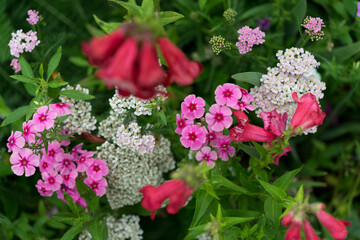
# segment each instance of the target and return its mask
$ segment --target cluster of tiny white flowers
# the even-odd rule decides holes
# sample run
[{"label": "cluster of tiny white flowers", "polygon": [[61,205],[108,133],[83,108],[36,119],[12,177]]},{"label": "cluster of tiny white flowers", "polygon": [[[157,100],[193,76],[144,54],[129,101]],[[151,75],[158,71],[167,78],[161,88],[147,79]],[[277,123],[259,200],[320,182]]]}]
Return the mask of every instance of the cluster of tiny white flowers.
[{"label": "cluster of tiny white flowers", "polygon": [[[106,223],[108,230],[108,240],[139,240],[143,239],[142,234],[143,234],[143,230],[141,229],[140,224],[139,225],[140,220],[139,216],[131,215],[123,215],[122,218],[118,219],[112,216],[107,217],[106,222]],[[92,238],[91,233],[87,230],[83,232],[79,235],[79,240],[91,240]]]},{"label": "cluster of tiny white flowers", "polygon": [[[268,73],[262,76],[260,80],[262,86],[253,88],[249,91],[254,97],[252,105],[257,108],[256,113],[259,116],[262,111],[268,112],[276,109],[280,113],[288,112],[288,124],[290,124],[292,116],[296,110],[297,104],[292,98],[292,93],[297,91],[299,98],[306,93],[312,93],[319,99],[323,98],[323,92],[326,88],[326,84],[314,75],[314,69],[320,65],[311,54],[303,49],[292,48],[286,50],[285,53],[280,50],[276,55],[280,61],[275,68],[268,68]],[[312,132],[316,132],[316,127],[306,130],[305,134]]]},{"label": "cluster of tiny white flowers", "polygon": [[[80,100],[71,99],[67,97],[60,95],[59,99],[63,102],[69,103],[73,103],[73,106],[69,108],[73,111],[72,112],[67,119],[64,120],[64,128],[71,133],[76,133],[80,134],[83,132],[90,132],[96,129],[96,124],[97,120],[91,114],[92,107],[90,103],[86,101]],[[83,92],[87,94],[89,93],[89,89],[83,88],[78,84],[75,89]],[[61,90],[73,90],[75,87],[68,86]]]},{"label": "cluster of tiny white flowers", "polygon": [[20,55],[20,53],[27,52],[31,52],[39,43],[40,45],[40,39],[39,41],[36,35],[38,33],[31,30],[26,33],[24,33],[22,29],[16,31],[16,33],[12,33],[12,38],[9,43],[8,45],[10,48],[10,54],[18,58]]},{"label": "cluster of tiny white flowers", "polygon": [[110,112],[108,117],[100,122],[98,129],[99,131],[99,135],[112,142],[116,142],[117,140],[117,130],[122,124],[123,126],[124,119],[121,114],[118,113],[112,110]]}]

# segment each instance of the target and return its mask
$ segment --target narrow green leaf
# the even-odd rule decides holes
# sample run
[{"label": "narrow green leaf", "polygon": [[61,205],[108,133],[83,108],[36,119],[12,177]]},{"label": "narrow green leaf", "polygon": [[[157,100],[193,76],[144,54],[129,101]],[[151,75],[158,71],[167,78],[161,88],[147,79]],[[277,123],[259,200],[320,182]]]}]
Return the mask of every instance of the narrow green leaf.
[{"label": "narrow green leaf", "polygon": [[88,229],[91,235],[92,239],[102,239],[102,232],[101,225],[99,221],[100,220],[96,220],[94,221],[89,225]]},{"label": "narrow green leaf", "polygon": [[305,18],[307,10],[307,0],[298,0],[296,5],[295,6],[292,10],[292,14],[298,19],[300,23],[302,23],[304,18]]},{"label": "narrow green leaf", "polygon": [[109,22],[109,23],[104,21],[100,19],[95,15],[93,15],[94,18],[99,27],[105,32],[108,33],[110,33],[119,28],[119,27],[121,23],[119,22]]},{"label": "narrow green leaf", "polygon": [[67,192],[63,191],[64,193],[64,197],[68,204],[68,206],[73,213],[77,216],[80,217],[80,211],[79,207],[73,200]]},{"label": "narrow green leaf", "polygon": [[51,88],[56,88],[67,85],[69,83],[64,81],[60,81],[56,79],[51,81],[48,83],[48,86]]},{"label": "narrow green leaf", "polygon": [[4,116],[8,116],[11,112],[11,111],[7,106],[2,96],[0,94],[0,114]]},{"label": "narrow green leaf", "polygon": [[266,217],[273,221],[278,227],[280,222],[280,217],[282,213],[282,207],[281,203],[280,203],[275,200],[271,198],[267,198],[264,203],[264,210]]},{"label": "narrow green leaf", "polygon": [[247,145],[246,145],[242,143],[238,143],[238,146],[246,153],[250,156],[254,158],[255,159],[260,159],[260,155],[256,149]]},{"label": "narrow green leaf", "polygon": [[271,196],[273,196],[275,200],[280,201],[282,201],[287,196],[286,192],[282,189],[276,186],[270,184],[266,182],[259,179],[257,179],[257,180]]},{"label": "narrow green leaf", "polygon": [[251,194],[248,190],[243,187],[237,185],[231,182],[231,181],[220,175],[213,175],[211,178],[212,182],[218,185],[223,185],[223,186],[233,190],[238,193],[243,194]]},{"label": "narrow green leaf", "polygon": [[304,196],[303,185],[301,185],[295,197],[296,202],[298,203],[302,203],[303,201]]},{"label": "narrow green leaf", "polygon": [[57,50],[55,54],[52,57],[49,62],[47,72],[47,79],[48,81],[50,77],[58,66],[60,62],[62,54],[62,47],[60,46]]},{"label": "narrow green leaf", "polygon": [[165,126],[167,126],[167,119],[165,115],[165,112],[164,111],[160,111],[159,114],[159,116]]},{"label": "narrow green leaf", "polygon": [[35,80],[24,75],[11,75],[10,77],[16,80],[26,83],[35,84],[36,86],[36,84]]},{"label": "narrow green leaf", "polygon": [[69,60],[70,62],[79,67],[88,67],[89,65],[88,61],[85,58],[81,57],[70,57]]},{"label": "narrow green leaf", "polygon": [[60,90],[60,95],[62,95],[72,99],[79,100],[87,100],[92,99],[95,97],[91,95],[90,95],[78,90],[62,90],[61,92]]},{"label": "narrow green leaf", "polygon": [[253,217],[223,217],[222,220],[223,223],[225,223],[225,227],[224,227],[225,229],[237,224],[242,223],[256,219]]},{"label": "narrow green leaf", "polygon": [[54,215],[53,214],[52,218],[57,221],[73,225],[74,223],[75,222],[76,222],[78,218],[75,214],[71,213],[59,213]]},{"label": "narrow green leaf", "polygon": [[360,41],[357,42],[352,44],[346,45],[348,46],[338,47],[333,49],[333,56],[335,56],[336,60],[340,62],[342,62],[346,60],[359,53],[360,51]]},{"label": "narrow green leaf", "polygon": [[62,237],[61,240],[71,240],[75,238],[77,234],[81,232],[82,228],[82,224],[81,221],[77,221]]},{"label": "narrow green leaf", "polygon": [[28,110],[29,106],[24,106],[20,107],[15,110],[8,115],[3,122],[2,121],[1,127],[5,126],[18,120],[26,114]]},{"label": "narrow green leaf", "polygon": [[198,195],[197,193],[196,200],[195,211],[194,213],[192,222],[190,226],[191,227],[195,226],[199,222],[201,218],[205,213],[214,198],[206,192],[204,191],[199,190]]},{"label": "narrow green leaf", "polygon": [[271,3],[267,3],[267,4],[260,5],[250,9],[243,13],[239,16],[239,20],[243,20],[247,18],[253,17],[254,16],[258,16],[262,14],[262,13],[266,13],[270,11],[271,11],[273,5]]},{"label": "narrow green leaf", "polygon": [[185,17],[181,14],[176,12],[170,11],[163,11],[159,13],[160,19],[160,21],[163,26],[164,26],[171,23],[175,22],[180,19]]},{"label": "narrow green leaf", "polygon": [[19,61],[19,62],[21,69],[22,74],[32,79],[34,79],[34,77],[32,69],[30,65],[23,56],[20,56]]},{"label": "narrow green leaf", "polygon": [[273,185],[278,187],[284,190],[285,191],[287,190],[292,180],[295,176],[297,174],[302,170],[303,166],[301,166],[301,167],[291,171],[283,175],[276,180]]},{"label": "narrow green leaf", "polygon": [[231,76],[234,79],[238,82],[244,82],[249,83],[256,86],[260,86],[260,78],[261,78],[263,74],[258,72],[244,72],[242,73],[238,73]]},{"label": "narrow green leaf", "polygon": [[43,80],[44,76],[43,78],[44,71],[44,68],[42,62],[39,68],[39,74]]}]

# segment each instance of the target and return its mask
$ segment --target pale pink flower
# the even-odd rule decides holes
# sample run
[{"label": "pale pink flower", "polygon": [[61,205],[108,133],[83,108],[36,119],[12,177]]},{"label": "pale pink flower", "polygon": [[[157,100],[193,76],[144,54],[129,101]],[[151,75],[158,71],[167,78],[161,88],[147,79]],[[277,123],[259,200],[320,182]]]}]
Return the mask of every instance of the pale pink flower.
[{"label": "pale pink flower", "polygon": [[109,172],[109,170],[107,166],[105,161],[101,159],[96,159],[91,166],[86,169],[86,175],[96,181],[100,180],[103,176],[106,176]]},{"label": "pale pink flower", "polygon": [[218,157],[216,152],[211,150],[211,148],[207,146],[203,147],[202,146],[201,150],[196,153],[196,159],[199,161],[201,161],[199,165],[202,165],[203,162],[206,161],[207,166],[211,166],[212,169],[215,165],[215,162],[214,162],[217,158]]},{"label": "pale pink flower", "polygon": [[232,107],[236,105],[238,101],[242,96],[242,94],[238,86],[234,84],[228,83],[223,84],[225,85],[220,85],[216,88],[215,93],[216,96],[215,97],[216,103],[220,105],[226,105],[230,107]]},{"label": "pale pink flower", "polygon": [[84,172],[93,164],[94,160],[95,159],[91,157],[94,155],[94,152],[88,151],[86,151],[81,154],[81,155],[77,160],[77,169],[75,169],[79,172]]},{"label": "pale pink flower", "polygon": [[21,67],[19,63],[18,59],[12,59],[10,66],[14,68],[14,72],[16,73],[21,71]]},{"label": "pale pink flower", "polygon": [[183,114],[179,115],[181,114],[176,114],[176,122],[177,128],[175,129],[175,133],[179,134],[180,135],[181,135],[184,128],[189,125],[193,125],[193,120],[186,120],[186,119]]},{"label": "pale pink flower", "polygon": [[84,180],[84,183],[90,187],[94,191],[97,196],[102,196],[104,195],[106,191],[105,187],[107,186],[107,182],[105,178],[101,178],[100,180],[96,181],[89,177]]},{"label": "pale pink flower", "polygon": [[58,117],[70,114],[73,112],[68,108],[73,106],[73,104],[72,103],[68,103],[58,102],[60,103],[51,104],[49,105],[50,111],[52,111],[56,113]]},{"label": "pale pink flower", "polygon": [[63,181],[62,183],[70,188],[74,188],[76,185],[76,184],[75,180],[78,175],[78,173],[75,169],[69,172],[70,173],[62,174]]},{"label": "pale pink flower", "polygon": [[254,96],[253,98],[252,94],[248,93],[248,91],[246,89],[239,87],[240,91],[241,91],[242,95],[241,101],[246,103],[248,104],[254,100]]},{"label": "pale pink flower", "polygon": [[54,168],[55,170],[60,172],[60,174],[67,174],[69,173],[76,168],[76,167],[73,161],[71,154],[61,153],[60,153],[55,156],[56,163],[55,161],[54,166]]},{"label": "pale pink flower", "polygon": [[225,128],[229,128],[232,124],[233,121],[232,116],[232,112],[230,108],[225,106],[221,106],[216,104],[214,104],[210,107],[209,112],[211,113],[207,113],[205,117],[208,124],[211,129],[215,131],[221,131]]},{"label": "pale pink flower", "polygon": [[230,145],[231,141],[232,143],[232,139],[228,136],[223,136],[217,143],[215,146],[217,148],[219,157],[223,160],[226,161],[229,159],[229,155],[231,157],[233,157],[235,153],[235,148],[231,146]]},{"label": "pale pink flower", "polygon": [[22,126],[23,132],[23,136],[26,142],[31,143],[35,142],[35,137],[37,132],[34,128],[34,125],[32,120],[27,121],[29,122],[24,122]]},{"label": "pale pink flower", "polygon": [[308,34],[309,34],[311,40],[318,40],[323,38],[324,33],[321,29],[323,28],[321,27],[325,27],[325,25],[322,19],[318,17],[314,18],[310,16],[308,16],[304,19],[304,23],[301,25],[305,28],[305,32]]},{"label": "pale pink flower", "polygon": [[26,20],[27,20],[29,24],[33,25],[37,24],[37,21],[38,23],[40,17],[38,16],[39,12],[35,10],[28,10],[28,12],[27,12],[29,16]]},{"label": "pale pink flower", "polygon": [[15,152],[11,155],[10,159],[10,163],[14,165],[11,168],[14,173],[15,174],[19,176],[23,175],[25,171],[25,176],[28,177],[34,174],[36,169],[34,168],[39,166],[39,158],[37,155],[33,154],[32,150],[27,148],[22,148],[19,152]]},{"label": "pale pink flower", "polygon": [[60,189],[62,183],[62,179],[61,175],[58,175],[58,172],[54,171],[50,171],[46,172],[42,172],[42,174],[41,174],[46,186],[47,186],[49,190],[54,191],[56,191]]},{"label": "pale pink flower", "polygon": [[238,101],[236,105],[237,106],[232,107],[237,110],[241,110],[246,112],[248,113],[247,109],[248,110],[252,111],[255,110],[255,107],[247,103],[242,101]]},{"label": "pale pink flower", "polygon": [[236,43],[236,47],[237,45],[239,49],[239,53],[243,55],[250,51],[252,51],[252,46],[257,45],[264,43],[265,41],[263,38],[265,37],[265,33],[260,30],[259,27],[252,29],[247,26],[245,26],[238,30],[239,36],[238,40],[240,41]]},{"label": "pale pink flower", "polygon": [[205,141],[206,140],[205,133],[202,127],[195,125],[191,125],[193,126],[187,126],[182,132],[182,136],[180,139],[181,142],[184,147],[189,148],[189,146],[191,150],[199,150]]},{"label": "pale pink flower", "polygon": [[181,111],[185,118],[192,120],[192,119],[201,118],[204,114],[205,110],[204,105],[205,107],[205,102],[203,98],[199,97],[197,97],[193,94],[189,95],[188,95],[181,104]]},{"label": "pale pink flower", "polygon": [[18,152],[23,148],[25,144],[25,140],[22,136],[22,134],[20,131],[16,131],[15,134],[12,130],[9,138],[8,139],[7,148],[8,146],[8,152]]},{"label": "pale pink flower", "polygon": [[41,196],[50,197],[53,193],[53,191],[40,179],[36,182],[38,183],[34,186],[38,189],[38,191]]},{"label": "pale pink flower", "polygon": [[39,132],[41,132],[45,129],[47,129],[47,130],[54,126],[54,120],[56,117],[56,113],[52,111],[48,110],[48,106],[45,105],[45,106],[40,107],[34,115],[33,117],[34,129]]}]

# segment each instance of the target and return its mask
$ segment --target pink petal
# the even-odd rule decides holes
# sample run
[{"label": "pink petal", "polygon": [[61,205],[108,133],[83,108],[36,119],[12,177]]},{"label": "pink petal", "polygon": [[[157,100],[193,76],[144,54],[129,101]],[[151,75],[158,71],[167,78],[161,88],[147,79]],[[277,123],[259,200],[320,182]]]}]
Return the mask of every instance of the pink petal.
[{"label": "pink petal", "polygon": [[11,168],[15,175],[20,176],[24,174],[24,167],[21,166],[21,164],[16,164],[18,165],[13,165]]},{"label": "pink petal", "polygon": [[28,164],[25,168],[25,176],[28,177],[34,174],[35,172],[35,167],[32,166]]}]

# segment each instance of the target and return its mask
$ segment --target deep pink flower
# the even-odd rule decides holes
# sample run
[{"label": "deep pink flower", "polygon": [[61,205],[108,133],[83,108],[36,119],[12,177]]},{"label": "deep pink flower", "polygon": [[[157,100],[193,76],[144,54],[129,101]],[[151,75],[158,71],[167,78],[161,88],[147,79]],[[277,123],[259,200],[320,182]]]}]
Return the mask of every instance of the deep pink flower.
[{"label": "deep pink flower", "polygon": [[202,165],[204,161],[206,162],[207,166],[211,166],[212,169],[215,165],[215,162],[214,162],[217,158],[218,157],[216,152],[211,150],[211,148],[207,146],[205,146],[201,148],[201,150],[196,153],[196,159],[199,161],[201,161],[199,165]]},{"label": "deep pink flower", "polygon": [[107,166],[105,161],[101,159],[96,159],[91,166],[86,169],[86,175],[96,181],[100,180],[103,176],[106,176],[109,172],[109,170]]},{"label": "deep pink flower", "polygon": [[238,101],[236,105],[233,107],[235,110],[239,110],[243,111],[248,112],[247,110],[253,111],[254,109],[255,111],[255,107],[247,103],[242,101]]},{"label": "deep pink flower", "polygon": [[86,202],[84,198],[80,196],[78,200],[76,202],[77,204],[85,208],[87,208],[87,206]]},{"label": "deep pink flower", "polygon": [[75,180],[78,175],[78,173],[75,169],[65,174],[62,174],[63,181],[62,183],[68,187],[70,188],[74,188],[76,185],[76,184]]},{"label": "deep pink flower", "polygon": [[64,153],[64,149],[63,149],[58,141],[54,140],[48,146],[47,152],[45,152],[45,148],[42,149],[43,154],[46,156],[48,161],[54,163],[55,161],[55,157],[59,154],[60,154]]},{"label": "deep pink flower", "polygon": [[41,196],[50,197],[53,193],[53,192],[40,178],[37,182],[37,184],[35,185],[38,190],[38,191]]},{"label": "deep pink flower", "polygon": [[291,125],[293,129],[294,130],[299,127],[303,130],[319,125],[322,125],[324,119],[326,115],[323,111],[322,112],[314,94],[308,93],[302,96],[299,101],[298,95],[295,91],[292,95],[293,99],[298,103],[298,105],[294,114],[291,121]]},{"label": "deep pink flower", "polygon": [[88,151],[84,151],[77,160],[77,169],[75,169],[79,172],[84,172],[93,164],[94,160],[92,157],[94,154],[94,152]]},{"label": "deep pink flower", "polygon": [[293,214],[294,213],[290,212],[284,216],[281,221],[281,224],[286,227],[291,225],[293,218]]},{"label": "deep pink flower", "polygon": [[68,103],[58,102],[60,103],[50,104],[49,107],[50,111],[55,112],[57,116],[58,117],[70,114],[73,112],[68,108],[73,106],[73,104],[72,103]]},{"label": "deep pink flower", "polygon": [[242,94],[239,87],[237,85],[229,83],[225,83],[224,85],[220,85],[216,88],[215,93],[216,96],[215,97],[216,103],[220,105],[226,105],[230,107],[234,107],[242,96]]},{"label": "deep pink flower", "polygon": [[222,106],[215,104],[210,107],[209,112],[211,113],[207,113],[205,117],[208,124],[211,129],[215,131],[221,131],[225,128],[229,128],[233,122],[232,117],[232,112],[230,108],[225,106]]},{"label": "deep pink flower", "polygon": [[23,148],[18,152],[14,152],[10,157],[10,163],[14,165],[11,168],[14,173],[15,174],[19,176],[23,175],[25,171],[25,176],[28,177],[34,174],[36,169],[34,168],[39,166],[39,156],[35,155],[32,151],[32,150],[27,148]]},{"label": "deep pink flower", "polygon": [[206,140],[204,144],[204,145],[208,145],[206,144],[210,143],[210,146],[214,147],[218,140],[223,136],[221,132],[218,132],[214,131],[210,128],[207,130],[205,126],[203,128],[206,136]]},{"label": "deep pink flower", "polygon": [[175,133],[179,134],[180,135],[181,135],[184,128],[189,125],[193,125],[193,120],[186,120],[186,119],[183,114],[179,115],[181,114],[176,114],[176,122],[177,128],[175,129]]},{"label": "deep pink flower", "polygon": [[65,199],[64,195],[64,191],[71,197],[74,202],[77,202],[79,200],[80,196],[80,195],[76,188],[72,189],[63,184],[62,184],[60,188],[57,192],[58,197],[61,201],[62,200],[68,204],[68,203]]},{"label": "deep pink flower", "polygon": [[73,170],[76,168],[76,167],[73,161],[71,154],[60,153],[58,154],[57,154],[55,158],[56,162],[54,164],[54,168],[55,170],[60,172],[60,174],[68,174]]},{"label": "deep pink flower", "polygon": [[9,136],[7,146],[8,148],[8,152],[18,152],[23,148],[25,144],[25,140],[22,136],[22,134],[20,131],[16,131],[15,134],[12,130],[10,137]]},{"label": "deep pink flower", "polygon": [[301,222],[300,222],[295,219],[294,218],[290,226],[290,227],[286,232],[286,234],[284,240],[300,240],[302,238],[300,233],[301,231]]},{"label": "deep pink flower", "polygon": [[269,112],[261,112],[260,115],[264,123],[264,129],[269,131],[279,137],[282,135],[283,131],[285,131],[288,117],[287,113],[281,114],[280,114],[274,109],[273,111]]},{"label": "deep pink flower", "polygon": [[252,94],[248,93],[248,91],[246,89],[239,87],[240,91],[241,91],[242,95],[241,101],[247,104],[248,104],[254,100],[254,96],[253,98]]},{"label": "deep pink flower", "polygon": [[51,191],[55,191],[59,190],[62,183],[62,177],[55,171],[50,171],[46,172],[42,172],[42,177],[46,185]]},{"label": "deep pink flower", "polygon": [[54,171],[53,165],[54,161],[50,160],[47,156],[44,155],[41,160],[39,165],[40,171],[41,173],[47,171]]},{"label": "deep pink flower", "polygon": [[37,132],[34,128],[33,121],[31,120],[27,121],[29,122],[24,122],[22,126],[23,132],[23,136],[26,142],[31,143],[35,142],[35,137]]},{"label": "deep pink flower", "polygon": [[50,110],[48,112],[48,105],[47,107],[46,105],[39,108],[38,108],[37,112],[33,115],[33,119],[34,129],[39,132],[41,132],[45,129],[47,129],[47,130],[54,126],[54,119],[56,118],[56,114],[55,112]]},{"label": "deep pink flower", "polygon": [[71,151],[71,155],[73,156],[73,159],[77,159],[78,158],[78,154],[81,154],[86,152],[88,151],[84,150],[81,149],[83,145],[83,143],[81,143],[73,147]]},{"label": "deep pink flower", "polygon": [[316,215],[321,224],[330,232],[331,236],[337,240],[339,240],[346,239],[348,231],[347,232],[346,226],[350,226],[351,222],[340,220],[335,219],[333,216],[322,210],[321,210],[316,213]]},{"label": "deep pink flower", "polygon": [[218,156],[224,161],[228,161],[229,157],[233,157],[235,153],[235,148],[229,145],[231,144],[232,140],[228,135],[224,136],[218,140],[214,147],[216,147],[218,151]]},{"label": "deep pink flower", "polygon": [[315,232],[313,228],[310,223],[306,220],[305,220],[303,224],[304,231],[305,235],[305,239],[308,240],[320,240],[322,239],[318,237]]},{"label": "deep pink flower", "polygon": [[189,148],[189,146],[191,150],[197,150],[201,148],[206,139],[205,137],[205,133],[202,127],[195,125],[191,125],[193,126],[188,126],[184,129],[182,133],[182,137],[180,139],[181,142],[184,147]]},{"label": "deep pink flower", "polygon": [[181,104],[181,110],[184,117],[191,120],[193,119],[200,118],[204,115],[205,110],[204,105],[205,107],[205,102],[203,98],[199,97],[197,97],[193,94],[189,95],[188,95]]},{"label": "deep pink flower", "polygon": [[102,196],[104,195],[106,191],[105,187],[107,186],[107,182],[105,178],[101,178],[100,180],[96,181],[89,177],[85,179],[84,182],[86,184],[92,189],[93,189],[96,195],[98,196]]}]

